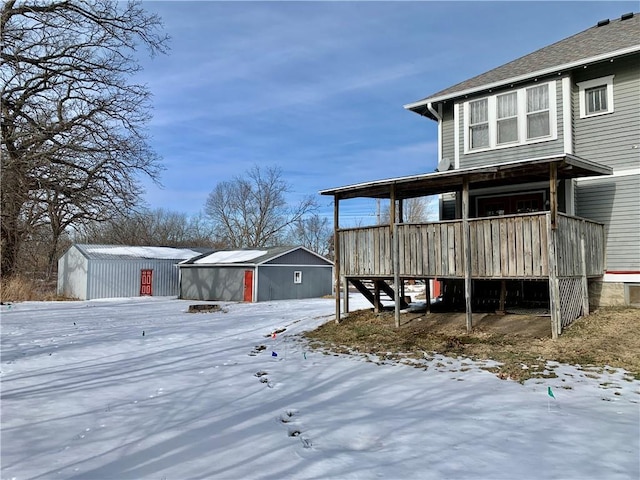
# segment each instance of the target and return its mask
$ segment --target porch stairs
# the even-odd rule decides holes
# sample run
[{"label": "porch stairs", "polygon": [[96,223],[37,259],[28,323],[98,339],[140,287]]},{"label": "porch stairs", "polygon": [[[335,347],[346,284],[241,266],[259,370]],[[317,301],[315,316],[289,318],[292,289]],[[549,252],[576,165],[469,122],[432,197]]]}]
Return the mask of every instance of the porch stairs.
[{"label": "porch stairs", "polygon": [[[391,286],[384,280],[378,279],[368,280],[349,278],[349,282],[372,304],[376,312],[383,310],[385,307],[382,301],[383,299],[383,293],[391,302],[395,303],[395,292]],[[401,297],[400,302],[400,308],[404,309],[409,306],[405,299]]]}]

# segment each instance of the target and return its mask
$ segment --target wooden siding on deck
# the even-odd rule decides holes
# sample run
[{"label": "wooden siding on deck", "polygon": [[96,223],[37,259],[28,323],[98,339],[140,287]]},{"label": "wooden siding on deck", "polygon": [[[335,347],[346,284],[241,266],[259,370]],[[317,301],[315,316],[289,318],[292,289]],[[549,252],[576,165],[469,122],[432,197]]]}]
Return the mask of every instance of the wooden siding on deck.
[{"label": "wooden siding on deck", "polygon": [[[549,277],[548,212],[541,212],[498,217],[469,219],[470,237],[471,275],[473,279],[545,279]],[[464,278],[464,268],[462,251],[463,220],[418,224],[397,224],[399,276],[421,278]],[[394,273],[392,258],[390,230],[388,226],[342,230],[338,232],[341,255],[341,276],[362,278],[391,277]],[[587,276],[601,276],[604,268],[604,230],[601,224],[560,214],[558,226],[558,269],[560,277],[580,276],[582,269],[580,243],[584,232],[587,262]]]}]

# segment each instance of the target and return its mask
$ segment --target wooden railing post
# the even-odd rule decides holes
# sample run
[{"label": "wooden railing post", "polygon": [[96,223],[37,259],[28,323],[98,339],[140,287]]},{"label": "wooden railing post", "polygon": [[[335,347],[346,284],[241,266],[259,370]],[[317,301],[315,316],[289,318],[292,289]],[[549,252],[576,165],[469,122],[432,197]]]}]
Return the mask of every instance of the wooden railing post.
[{"label": "wooden railing post", "polygon": [[462,196],[463,242],[463,255],[464,267],[465,289],[465,300],[466,322],[466,327],[468,332],[472,331],[472,318],[471,285],[471,262],[470,239],[469,212],[469,182],[468,177],[464,177],[463,181]]},{"label": "wooden railing post", "polygon": [[553,228],[551,214],[547,214],[547,227],[548,259],[550,309],[551,320],[552,338],[556,340],[561,332],[561,320],[560,299],[558,275],[557,252],[557,230]]},{"label": "wooden railing post", "polygon": [[580,251],[581,255],[581,277],[583,301],[583,307],[582,316],[589,316],[589,302],[588,285],[587,278],[586,257],[585,240],[586,222],[583,221],[581,225],[582,226],[581,239]]},{"label": "wooden railing post", "polygon": [[[340,323],[341,316],[340,311],[340,249],[339,226],[339,198],[334,195],[334,278],[335,300],[335,322]],[[348,291],[345,290],[344,295],[348,295]]]}]

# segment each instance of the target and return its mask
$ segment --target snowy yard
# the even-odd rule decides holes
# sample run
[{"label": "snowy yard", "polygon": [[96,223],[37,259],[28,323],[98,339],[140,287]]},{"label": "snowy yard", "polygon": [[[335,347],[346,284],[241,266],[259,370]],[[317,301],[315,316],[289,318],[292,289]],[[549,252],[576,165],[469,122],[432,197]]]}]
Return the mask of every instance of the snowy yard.
[{"label": "snowy yard", "polygon": [[[328,321],[335,305],[332,299],[225,305],[224,312],[186,314],[189,302],[166,298],[137,298],[102,301],[15,304],[2,306],[1,359],[1,478],[10,479],[297,479],[640,479],[640,383],[618,369],[602,373],[568,366],[556,367],[557,378],[519,383],[501,380],[468,360],[437,357],[424,363],[425,369],[399,363],[377,364],[359,356],[335,356],[309,350],[296,334]],[[351,305],[365,307],[361,299],[354,297]]]}]

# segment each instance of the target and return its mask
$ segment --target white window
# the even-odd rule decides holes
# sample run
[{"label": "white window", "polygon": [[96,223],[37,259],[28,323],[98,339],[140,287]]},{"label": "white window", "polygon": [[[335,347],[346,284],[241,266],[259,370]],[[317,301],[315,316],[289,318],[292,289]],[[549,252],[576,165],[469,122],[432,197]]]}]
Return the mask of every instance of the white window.
[{"label": "white window", "polygon": [[613,81],[614,75],[609,76],[578,83],[579,91],[580,113],[580,118],[584,118],[594,116],[611,113],[614,111],[613,91]]},{"label": "white window", "polygon": [[550,128],[549,91],[548,84],[533,87],[526,89],[527,105],[527,139],[532,139],[549,136],[550,132]]},{"label": "white window", "polygon": [[512,146],[553,140],[557,139],[556,110],[556,81],[540,84],[465,102],[463,106],[464,110],[464,137],[465,153],[471,153],[499,148],[507,148]]},{"label": "white window", "polygon": [[506,94],[497,96],[497,144],[504,144],[518,141],[518,109],[517,92],[513,92]]},{"label": "white window", "polygon": [[302,282],[302,271],[294,271],[294,284],[301,284]]},{"label": "white window", "polygon": [[469,126],[470,148],[474,148],[489,147],[489,134],[488,111],[488,103],[487,99],[481,99],[481,100],[470,102],[469,107]]}]

